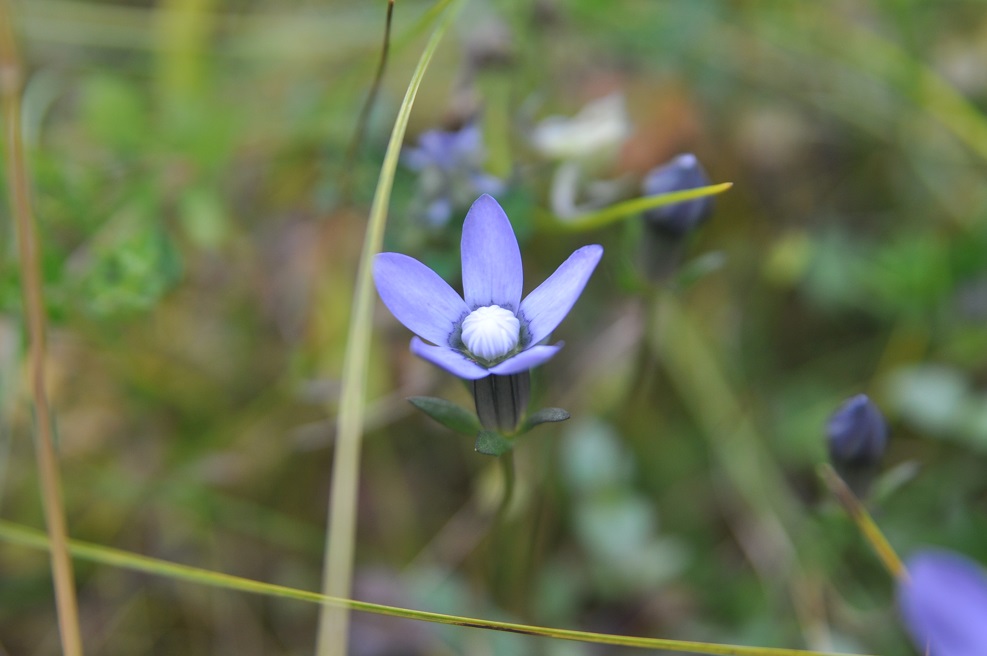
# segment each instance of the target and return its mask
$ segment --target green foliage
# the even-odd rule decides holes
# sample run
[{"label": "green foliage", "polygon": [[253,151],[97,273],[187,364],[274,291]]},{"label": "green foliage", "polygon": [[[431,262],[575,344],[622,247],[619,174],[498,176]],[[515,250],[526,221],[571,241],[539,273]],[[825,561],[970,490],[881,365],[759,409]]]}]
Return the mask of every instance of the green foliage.
[{"label": "green foliage", "polygon": [[576,534],[589,557],[595,584],[609,595],[617,597],[631,592],[652,590],[681,572],[689,559],[688,551],[676,538],[659,535],[656,507],[634,488],[634,459],[620,443],[619,436],[612,427],[597,421],[581,421],[565,432],[563,452],[564,477],[573,494],[573,520]]},{"label": "green foliage", "polygon": [[167,232],[152,217],[143,215],[143,207],[124,208],[94,243],[77,273],[78,277],[71,288],[82,301],[86,309],[100,316],[132,313],[152,309],[181,277],[183,267],[180,253]]},{"label": "green foliage", "polygon": [[481,429],[480,423],[475,414],[455,404],[440,398],[432,397],[411,397],[407,400],[414,406],[441,424],[454,431],[469,435],[476,435]]},{"label": "green foliage", "polygon": [[481,430],[477,435],[474,448],[477,453],[496,457],[504,455],[513,449],[514,445],[513,439],[508,438],[495,431],[489,430]]},{"label": "green foliage", "polygon": [[150,129],[150,119],[147,106],[138,89],[124,79],[107,74],[99,74],[85,79],[81,88],[80,119],[94,140],[106,148],[131,157],[137,156],[146,145]]},{"label": "green foliage", "polygon": [[568,420],[571,416],[569,412],[561,408],[543,408],[531,414],[526,418],[520,431],[519,432],[524,433],[541,424],[546,423],[555,423]]},{"label": "green foliage", "polygon": [[179,217],[183,230],[194,247],[209,251],[219,249],[231,239],[233,230],[224,199],[213,188],[193,188],[183,193],[179,201]]}]

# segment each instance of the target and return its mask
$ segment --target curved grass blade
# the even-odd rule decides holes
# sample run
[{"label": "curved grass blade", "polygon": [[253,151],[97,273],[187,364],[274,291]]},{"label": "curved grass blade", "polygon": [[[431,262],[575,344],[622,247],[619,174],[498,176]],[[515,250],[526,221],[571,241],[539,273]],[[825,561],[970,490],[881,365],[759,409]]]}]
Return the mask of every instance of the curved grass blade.
[{"label": "curved grass blade", "polygon": [[719,194],[731,188],[733,183],[728,182],[698,188],[645,197],[636,198],[613,205],[598,211],[589,213],[570,220],[554,218],[555,227],[570,231],[577,231],[597,229],[613,223],[626,217],[650,209]]},{"label": "curved grass blade", "polygon": [[[78,559],[226,590],[245,592],[389,616],[441,624],[508,632],[563,640],[718,656],[852,656],[844,654],[793,649],[734,645],[607,634],[503,622],[403,608],[329,596],[314,592],[254,580],[157,559],[96,544],[73,540],[68,543],[71,554]],[[43,550],[49,549],[49,542],[44,533],[15,523],[0,520],[0,541]]]},{"label": "curved grass blade", "polygon": [[[413,104],[425,72],[460,2],[448,6],[424,49],[408,87],[393,127],[372,204],[357,276],[342,374],[343,381],[337,419],[337,436],[330,495],[326,546],[324,560],[323,591],[327,596],[348,597],[351,589],[354,552],[359,469],[373,306],[372,260],[382,247],[388,205],[401,146]],[[322,656],[345,656],[348,636],[348,611],[346,607],[325,605],[320,616],[316,653]]]}]

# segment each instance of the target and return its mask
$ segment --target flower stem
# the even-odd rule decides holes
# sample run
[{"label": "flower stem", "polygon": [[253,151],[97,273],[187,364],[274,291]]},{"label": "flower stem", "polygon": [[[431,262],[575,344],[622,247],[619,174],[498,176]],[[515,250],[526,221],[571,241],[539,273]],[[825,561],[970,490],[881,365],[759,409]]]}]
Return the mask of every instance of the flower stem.
[{"label": "flower stem", "polygon": [[501,464],[503,475],[503,496],[497,511],[494,524],[495,530],[502,525],[506,517],[513,498],[515,487],[515,470],[513,449],[503,454],[499,459]]},{"label": "flower stem", "polygon": [[0,98],[2,103],[7,152],[6,178],[16,227],[21,273],[21,284],[27,324],[32,393],[35,412],[35,450],[40,487],[50,545],[50,556],[62,650],[65,656],[82,656],[83,652],[72,564],[69,554],[65,513],[62,500],[62,489],[56,453],[53,443],[51,413],[47,397],[45,376],[46,326],[38,240],[30,199],[30,186],[21,128],[21,102],[22,70],[16,51],[10,11],[6,0],[0,0]]},{"label": "flower stem", "polygon": [[896,578],[907,578],[907,571],[900,558],[866,509],[863,504],[846,483],[830,465],[824,464],[819,467],[819,474],[824,482],[858,527],[861,533],[870,544],[889,573]]}]

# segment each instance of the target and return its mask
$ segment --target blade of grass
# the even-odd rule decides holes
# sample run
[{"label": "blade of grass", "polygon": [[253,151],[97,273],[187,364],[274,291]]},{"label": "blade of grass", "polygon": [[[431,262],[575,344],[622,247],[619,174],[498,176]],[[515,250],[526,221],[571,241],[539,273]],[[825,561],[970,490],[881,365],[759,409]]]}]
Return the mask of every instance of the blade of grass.
[{"label": "blade of grass", "polygon": [[[372,204],[357,276],[342,376],[343,380],[337,419],[337,436],[330,495],[326,547],[324,558],[323,592],[328,596],[348,597],[351,591],[353,560],[355,545],[356,513],[360,458],[373,306],[372,259],[381,250],[390,195],[401,146],[415,98],[427,68],[460,2],[446,8],[444,15],[430,37],[413,74],[393,127]],[[316,654],[323,656],[345,656],[348,637],[348,613],[346,608],[325,605],[320,615]]]},{"label": "blade of grass", "polygon": [[[82,560],[216,588],[333,606],[357,611],[434,623],[492,630],[573,641],[721,656],[851,656],[837,653],[792,649],[734,645],[607,634],[495,621],[391,606],[329,596],[314,592],[254,580],[162,560],[95,544],[73,540],[68,544],[72,555]],[[0,541],[46,551],[51,544],[43,532],[0,519]]]},{"label": "blade of grass", "polygon": [[728,182],[687,190],[652,196],[637,198],[621,202],[598,211],[586,214],[575,219],[570,220],[554,217],[555,227],[570,231],[579,231],[597,229],[613,223],[626,217],[650,209],[679,203],[700,198],[719,194],[731,188],[733,183]]},{"label": "blade of grass", "polygon": [[21,112],[22,69],[17,53],[10,9],[7,0],[0,0],[0,101],[2,105],[7,158],[6,175],[16,229],[21,273],[21,283],[29,343],[29,356],[35,419],[35,450],[40,487],[47,529],[51,544],[50,555],[61,644],[64,656],[82,656],[83,650],[72,564],[67,547],[67,530],[62,497],[62,486],[52,434],[52,421],[47,397],[45,371],[46,323],[38,238],[31,205],[30,190],[31,186],[22,137]]}]

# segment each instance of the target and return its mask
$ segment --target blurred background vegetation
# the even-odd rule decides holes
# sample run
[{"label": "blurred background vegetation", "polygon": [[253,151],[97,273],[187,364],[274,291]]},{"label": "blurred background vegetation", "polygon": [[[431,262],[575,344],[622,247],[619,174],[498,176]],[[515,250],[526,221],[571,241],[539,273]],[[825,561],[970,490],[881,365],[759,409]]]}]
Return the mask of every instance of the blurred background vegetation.
[{"label": "blurred background vegetation", "polygon": [[[557,334],[567,347],[534,376],[541,405],[564,405],[574,419],[538,429],[517,445],[518,496],[506,524],[490,529],[499,494],[496,460],[476,454],[470,441],[413,412],[404,397],[425,393],[471,404],[462,383],[407,353],[409,334],[380,307],[374,340],[361,490],[356,596],[361,599],[485,617],[616,633],[887,654],[911,653],[896,618],[891,580],[817,480],[827,416],[848,396],[865,391],[887,412],[892,428],[890,450],[868,503],[901,554],[924,544],[943,544],[987,563],[987,367],[987,166],[987,18],[983,4],[882,0],[817,3],[717,1],[472,0],[443,44],[418,96],[409,136],[476,120],[487,143],[486,169],[507,183],[500,197],[520,236],[529,290],[580,244],[603,242],[607,253],[582,298]],[[51,329],[50,365],[70,529],[80,539],[294,587],[318,588],[337,393],[357,254],[388,131],[423,40],[417,26],[429,3],[398,0],[391,55],[383,87],[355,157],[347,155],[380,49],[386,3],[30,0],[13,6],[26,71],[24,134],[32,167]],[[685,246],[681,273],[656,285],[643,280],[637,218],[583,233],[553,218],[549,209],[553,166],[531,146],[531,128],[549,114],[574,115],[587,102],[616,91],[625,97],[631,135],[599,172],[630,198],[644,172],[682,152],[695,152],[714,181],[736,183]],[[77,571],[84,635],[92,654],[304,654],[312,650],[316,607],[220,591],[79,563]],[[3,518],[40,527],[19,276],[5,189],[0,236],[0,508]],[[352,654],[617,655],[616,649],[356,615]],[[0,544],[0,653],[45,655],[59,653],[47,556]],[[457,286],[460,207],[444,228],[416,220],[418,173],[402,167],[393,194],[387,247],[424,259]]]}]

